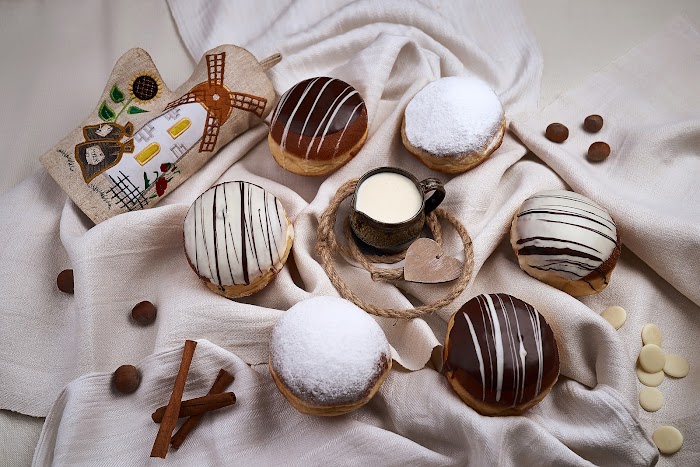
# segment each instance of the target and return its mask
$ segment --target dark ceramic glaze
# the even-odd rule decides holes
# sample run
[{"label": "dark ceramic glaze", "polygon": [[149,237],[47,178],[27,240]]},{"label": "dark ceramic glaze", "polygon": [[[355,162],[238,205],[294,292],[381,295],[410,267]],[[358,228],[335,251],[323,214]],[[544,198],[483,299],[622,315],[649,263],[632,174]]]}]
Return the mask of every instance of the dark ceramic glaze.
[{"label": "dark ceramic glaze", "polygon": [[[350,224],[353,233],[360,241],[382,253],[394,253],[405,250],[409,245],[419,237],[425,223],[426,216],[439,206],[445,196],[445,190],[441,181],[435,178],[429,178],[419,182],[410,172],[394,167],[381,167],[372,170],[363,175],[358,182],[353,196],[350,217]],[[423,199],[423,203],[420,210],[411,219],[398,223],[385,223],[372,218],[365,214],[356,210],[356,201],[358,189],[366,179],[378,173],[390,172],[399,174],[411,180],[419,191]],[[429,198],[425,199],[426,193],[434,192]]]}]

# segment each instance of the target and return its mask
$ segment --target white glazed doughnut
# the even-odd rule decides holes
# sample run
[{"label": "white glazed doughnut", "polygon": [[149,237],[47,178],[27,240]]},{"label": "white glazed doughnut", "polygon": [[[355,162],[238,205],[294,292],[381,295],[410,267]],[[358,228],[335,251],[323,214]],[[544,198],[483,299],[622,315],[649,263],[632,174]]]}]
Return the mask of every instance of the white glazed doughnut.
[{"label": "white glazed doughnut", "polygon": [[293,243],[293,228],[282,205],[277,198],[260,187],[251,183],[240,181],[232,181],[214,186],[198,197],[189,209],[184,222],[184,243],[186,255],[191,267],[210,289],[221,295],[232,298],[250,295],[264,288],[275,276],[285,263]]},{"label": "white glazed doughnut", "polygon": [[521,268],[530,275],[573,296],[583,296],[598,293],[606,287],[620,254],[620,241],[618,227],[607,211],[588,198],[571,191],[553,190],[540,192],[525,200],[515,215],[511,226],[510,241]]},{"label": "white glazed doughnut", "polygon": [[392,364],[390,347],[382,330],[373,318],[349,301],[333,297],[315,297],[298,303],[288,310],[276,323],[273,329],[270,346],[269,370],[280,391],[291,404],[302,413],[327,416],[340,415],[358,409],[369,401],[380,387]]},{"label": "white glazed doughnut", "polygon": [[406,149],[431,169],[446,173],[459,173],[467,171],[483,161],[500,146],[505,130],[505,118],[502,105],[494,91],[483,81],[475,77],[445,77],[430,83],[415,95],[406,108],[402,128],[402,139]]}]

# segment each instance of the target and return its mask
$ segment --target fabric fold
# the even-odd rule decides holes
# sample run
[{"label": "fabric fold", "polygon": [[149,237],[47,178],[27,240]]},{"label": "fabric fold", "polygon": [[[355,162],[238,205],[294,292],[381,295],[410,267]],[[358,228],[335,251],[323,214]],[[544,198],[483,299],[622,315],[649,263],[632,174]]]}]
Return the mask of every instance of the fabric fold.
[{"label": "fabric fold", "polygon": [[[236,392],[236,405],[206,415],[179,450],[168,452],[168,462],[174,465],[318,465],[320,459],[335,465],[457,465],[480,466],[496,462],[503,466],[551,464],[580,465],[651,465],[659,454],[644,432],[636,429],[628,408],[619,402],[614,390],[603,386],[590,390],[571,380],[558,384],[555,396],[548,398],[525,417],[483,417],[460,402],[442,376],[428,369],[410,373],[398,371],[391,372],[379,393],[361,411],[338,417],[314,417],[300,414],[281,396],[264,365],[258,373],[233,354],[203,339],[198,344],[185,388],[184,398],[195,397],[205,393],[221,367],[236,376],[229,390]],[[33,465],[115,465],[152,464],[149,454],[157,428],[149,415],[169,397],[182,352],[182,345],[153,354],[138,364],[143,376],[140,388],[131,395],[112,394],[110,387],[111,374],[95,373],[85,375],[70,383],[59,395],[49,413],[35,452]],[[574,405],[587,416],[575,422],[562,415],[560,404]],[[86,419],[85,408],[99,406],[100,413]]]}]

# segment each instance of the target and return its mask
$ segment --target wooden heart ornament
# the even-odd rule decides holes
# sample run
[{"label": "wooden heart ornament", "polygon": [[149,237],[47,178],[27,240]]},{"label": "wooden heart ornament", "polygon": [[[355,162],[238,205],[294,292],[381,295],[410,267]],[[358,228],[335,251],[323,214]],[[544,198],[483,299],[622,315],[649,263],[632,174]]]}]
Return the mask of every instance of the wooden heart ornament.
[{"label": "wooden heart ornament", "polygon": [[451,281],[459,277],[463,267],[462,262],[455,258],[448,256],[444,256],[441,248],[434,240],[427,238],[419,238],[411,244],[406,253],[404,271],[404,278],[406,281],[422,283],[439,283]]}]

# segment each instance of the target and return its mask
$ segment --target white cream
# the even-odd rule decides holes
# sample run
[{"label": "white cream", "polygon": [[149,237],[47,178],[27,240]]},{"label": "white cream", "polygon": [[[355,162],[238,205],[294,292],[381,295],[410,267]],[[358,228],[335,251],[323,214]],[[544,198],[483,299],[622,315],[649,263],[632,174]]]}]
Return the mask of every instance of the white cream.
[{"label": "white cream", "polygon": [[361,183],[357,190],[355,205],[355,209],[378,221],[386,223],[401,223],[414,217],[422,209],[423,199],[420,192],[412,180],[400,174],[392,172],[380,172],[369,177]]}]

